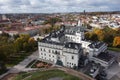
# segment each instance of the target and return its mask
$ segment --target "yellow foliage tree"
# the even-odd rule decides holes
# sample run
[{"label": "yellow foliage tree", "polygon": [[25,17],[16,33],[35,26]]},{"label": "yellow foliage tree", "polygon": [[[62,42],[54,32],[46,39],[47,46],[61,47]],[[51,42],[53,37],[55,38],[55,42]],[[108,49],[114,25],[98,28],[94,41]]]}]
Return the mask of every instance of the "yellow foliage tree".
[{"label": "yellow foliage tree", "polygon": [[101,29],[95,29],[94,32],[98,37],[98,40],[103,41],[105,37],[105,32]]},{"label": "yellow foliage tree", "polygon": [[115,47],[120,47],[120,36],[118,36],[114,38],[113,45]]}]

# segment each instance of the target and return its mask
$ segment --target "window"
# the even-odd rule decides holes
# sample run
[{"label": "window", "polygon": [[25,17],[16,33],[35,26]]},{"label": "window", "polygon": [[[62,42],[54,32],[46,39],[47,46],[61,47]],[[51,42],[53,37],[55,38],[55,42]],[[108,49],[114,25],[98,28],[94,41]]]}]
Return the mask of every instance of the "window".
[{"label": "window", "polygon": [[49,49],[49,54],[51,52]]},{"label": "window", "polygon": [[41,50],[42,52],[42,47]]},{"label": "window", "polygon": [[51,57],[51,55],[48,56]]},{"label": "window", "polygon": [[74,56],[72,56],[72,59],[74,59]]},{"label": "window", "polygon": [[73,66],[73,63],[72,64]]},{"label": "window", "polygon": [[43,55],[43,53],[40,54]]},{"label": "window", "polygon": [[53,55],[53,57],[54,57],[54,56]]},{"label": "window", "polygon": [[69,64],[69,62],[66,63]]},{"label": "window", "polygon": [[46,54],[43,55],[46,56]]},{"label": "window", "polygon": [[56,52],[60,55],[60,51]]},{"label": "window", "polygon": [[45,49],[44,50],[45,52]]},{"label": "window", "polygon": [[52,52],[53,53],[54,53],[53,49]]},{"label": "window", "polygon": [[57,51],[55,51],[55,54],[57,54]]},{"label": "window", "polygon": [[60,57],[57,58],[60,59]]}]

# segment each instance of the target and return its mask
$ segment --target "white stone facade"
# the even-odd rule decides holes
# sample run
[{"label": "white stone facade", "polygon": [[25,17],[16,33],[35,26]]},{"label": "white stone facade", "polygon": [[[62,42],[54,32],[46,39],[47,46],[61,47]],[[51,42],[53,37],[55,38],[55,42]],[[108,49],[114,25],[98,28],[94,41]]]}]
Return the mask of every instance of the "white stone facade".
[{"label": "white stone facade", "polygon": [[[105,52],[107,49],[107,45],[105,43],[101,42],[95,42],[85,41],[84,38],[84,31],[79,27],[74,27],[69,29],[63,30],[63,29],[54,33],[56,35],[50,34],[52,36],[49,36],[43,40],[39,42],[38,41],[39,53],[39,59],[45,61],[49,62],[53,64],[56,64],[59,59],[62,62],[63,66],[70,67],[79,66],[79,60],[82,54],[83,55],[87,53],[87,56],[90,61],[96,61],[94,60],[98,61],[97,63],[101,62],[99,59],[99,61],[94,58],[93,56],[97,56],[98,55],[102,52]],[[102,65],[106,64],[104,61]],[[107,64],[108,66],[111,64]],[[62,37],[61,35],[62,33]]]},{"label": "white stone facade", "polygon": [[43,60],[47,61],[53,64],[56,64],[57,60],[61,60],[63,62],[63,66],[70,67],[78,66],[78,63],[80,55],[82,52],[82,51],[78,53],[78,50],[74,49],[71,49],[63,47],[63,45],[49,44],[39,42],[39,57],[42,61]]}]

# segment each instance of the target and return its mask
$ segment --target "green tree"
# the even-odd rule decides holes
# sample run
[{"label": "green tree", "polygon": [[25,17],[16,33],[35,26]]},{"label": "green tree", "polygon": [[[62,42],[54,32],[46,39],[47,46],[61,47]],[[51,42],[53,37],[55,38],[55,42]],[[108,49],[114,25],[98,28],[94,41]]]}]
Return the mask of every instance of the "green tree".
[{"label": "green tree", "polygon": [[85,34],[85,39],[90,40],[90,34],[91,33],[87,32]]},{"label": "green tree", "polygon": [[91,32],[90,34],[90,38],[89,36],[90,40],[95,41],[99,40],[98,39],[98,37],[95,33]]},{"label": "green tree", "polygon": [[19,35],[21,36],[15,40],[14,43],[16,49],[16,53],[17,52],[24,50],[25,50],[26,42],[27,44],[30,37],[29,35],[21,34],[23,35]]}]

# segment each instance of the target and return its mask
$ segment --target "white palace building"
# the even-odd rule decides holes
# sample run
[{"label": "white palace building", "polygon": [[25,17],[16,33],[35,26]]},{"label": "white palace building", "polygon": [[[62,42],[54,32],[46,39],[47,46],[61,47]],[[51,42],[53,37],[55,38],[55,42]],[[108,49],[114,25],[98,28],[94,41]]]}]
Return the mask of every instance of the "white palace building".
[{"label": "white palace building", "polygon": [[[107,44],[106,44],[103,42],[94,42],[86,41],[84,37],[84,28],[80,25],[80,21],[79,24],[77,26],[73,27],[67,27],[63,26],[60,30],[56,31],[53,31],[53,32],[48,35],[50,36],[45,37],[45,38],[38,42],[39,52],[39,60],[47,62],[54,64],[58,64],[64,66],[73,68],[74,67],[79,67],[79,65],[85,65],[86,65],[88,61],[95,61],[93,62],[98,63],[102,66],[106,68],[108,68],[114,61],[115,59],[116,58],[108,53],[107,52]],[[81,60],[84,63],[82,64],[81,64]]]}]

